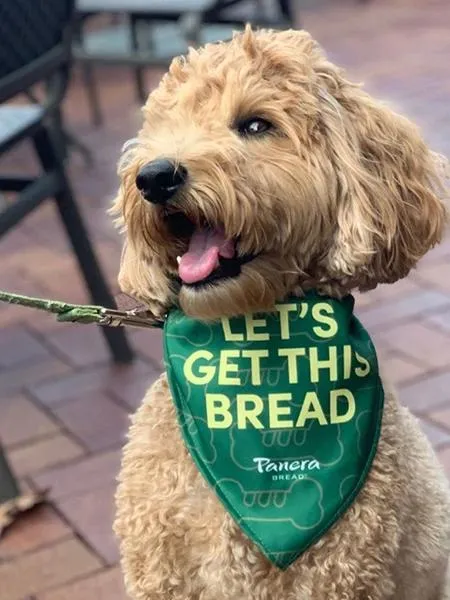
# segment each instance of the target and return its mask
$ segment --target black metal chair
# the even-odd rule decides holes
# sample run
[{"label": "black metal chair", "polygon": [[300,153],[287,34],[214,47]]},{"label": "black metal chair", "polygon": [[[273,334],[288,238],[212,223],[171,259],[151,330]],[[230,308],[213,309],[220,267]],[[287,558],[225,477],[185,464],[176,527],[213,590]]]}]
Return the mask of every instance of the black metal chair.
[{"label": "black metal chair", "polygon": [[[0,192],[14,192],[18,194],[11,203],[7,202],[0,212],[0,239],[32,211],[49,198],[54,198],[62,222],[77,258],[79,266],[94,303],[114,307],[114,301],[100,268],[70,186],[62,160],[63,143],[62,138],[60,104],[65,92],[71,59],[71,31],[73,20],[74,0],[0,0],[0,157],[24,139],[31,139],[42,168],[42,174],[36,178],[0,175]],[[39,496],[32,496],[25,502],[0,446],[0,519],[5,516],[5,510],[12,515],[32,507],[34,503],[39,502]],[[123,331],[119,329],[102,329],[115,362],[129,363],[134,357]],[[46,105],[3,103],[22,93],[29,94],[31,87],[40,82],[47,82],[48,93]]]},{"label": "black metal chair", "polygon": [[[173,57],[170,53],[159,52],[159,47],[155,49],[151,34],[147,26],[152,21],[174,22],[180,20],[184,15],[199,14],[213,5],[216,0],[76,0],[77,27],[74,48],[74,57],[81,65],[94,125],[100,126],[103,121],[99,97],[93,70],[93,65],[125,65],[133,68],[138,102],[144,103],[147,93],[144,80],[144,67],[153,66],[167,67]],[[109,15],[118,17],[116,25],[101,32],[85,33],[86,25],[92,18],[99,15]],[[144,24],[145,32],[141,31]]]},{"label": "black metal chair", "polygon": [[[54,198],[62,222],[74,251],[81,271],[94,303],[114,307],[114,301],[100,268],[68,180],[62,160],[62,145],[57,140],[62,137],[58,125],[61,121],[60,104],[66,89],[71,59],[71,32],[73,23],[74,1],[68,0],[0,0],[0,156],[11,149],[20,141],[30,138],[44,172],[38,178],[0,176],[0,192],[17,192],[17,197],[0,212],[0,238],[48,198]],[[123,330],[103,329],[106,340],[116,361],[126,363],[132,361],[132,354]],[[22,93],[27,93],[33,85],[40,82],[47,82],[49,100],[46,105],[32,104],[3,103]]]},{"label": "black metal chair", "polygon": [[[138,102],[144,103],[147,96],[144,79],[144,68],[150,66],[167,67],[175,55],[184,53],[189,45],[229,38],[234,28],[242,28],[248,21],[257,26],[279,28],[292,27],[294,19],[290,0],[77,0],[78,26],[74,54],[77,61],[81,63],[94,124],[102,124],[102,114],[93,69],[94,64],[126,65],[133,68],[135,78]],[[85,24],[90,18],[99,14],[126,15],[128,22],[102,32],[95,32],[85,35]]]}]

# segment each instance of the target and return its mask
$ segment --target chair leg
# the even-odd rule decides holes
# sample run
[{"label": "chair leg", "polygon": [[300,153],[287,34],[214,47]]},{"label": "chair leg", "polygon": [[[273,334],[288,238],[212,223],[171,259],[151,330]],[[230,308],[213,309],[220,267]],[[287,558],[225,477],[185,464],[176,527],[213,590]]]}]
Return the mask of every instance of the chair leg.
[{"label": "chair leg", "polygon": [[[79,266],[94,303],[114,308],[115,303],[101,270],[90,241],[87,231],[71,190],[64,168],[47,130],[43,127],[38,130],[33,139],[35,148],[41,163],[45,171],[58,171],[61,182],[61,188],[55,196],[57,208],[78,261]],[[104,327],[102,331],[115,361],[122,363],[130,363],[133,359],[133,354],[123,329],[119,328],[110,328]]]},{"label": "chair leg", "polygon": [[[146,103],[147,97],[145,81],[145,70],[141,67],[138,66],[134,68],[134,74],[136,87],[137,99],[142,104]],[[135,52],[139,51],[139,20],[132,15],[130,17],[130,27],[131,39],[132,47]]]},{"label": "chair leg", "polygon": [[95,127],[99,127],[103,125],[103,118],[96,84],[93,71],[93,65],[85,61],[81,66],[84,82],[87,93],[92,115],[92,121]]},{"label": "chair leg", "polygon": [[61,110],[59,106],[57,106],[50,112],[49,117],[49,130],[52,140],[53,145],[57,148],[58,154],[61,158],[62,162],[66,160],[68,155],[68,149],[64,133],[62,122],[62,117]]},{"label": "chair leg", "polygon": [[11,470],[1,447],[0,445],[0,504],[16,498],[20,495],[19,486]]},{"label": "chair leg", "polygon": [[64,129],[63,133],[67,147],[69,151],[72,149],[77,152],[83,157],[85,164],[88,169],[93,168],[95,164],[95,160],[91,150],[84,144],[74,135],[69,131]]}]

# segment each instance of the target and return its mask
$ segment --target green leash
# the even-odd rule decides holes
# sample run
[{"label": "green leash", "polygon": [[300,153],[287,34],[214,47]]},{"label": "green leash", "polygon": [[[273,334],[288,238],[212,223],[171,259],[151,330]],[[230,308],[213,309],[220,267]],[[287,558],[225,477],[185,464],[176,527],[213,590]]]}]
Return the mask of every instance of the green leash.
[{"label": "green leash", "polygon": [[163,319],[158,319],[148,311],[140,309],[133,309],[124,311],[106,308],[101,306],[93,305],[80,305],[67,303],[59,301],[35,298],[17,294],[0,291],[0,302],[5,302],[48,312],[57,315],[57,320],[61,322],[67,322],[89,324],[94,324],[113,327],[123,326],[142,327],[146,328],[157,327],[161,327],[163,323]]}]

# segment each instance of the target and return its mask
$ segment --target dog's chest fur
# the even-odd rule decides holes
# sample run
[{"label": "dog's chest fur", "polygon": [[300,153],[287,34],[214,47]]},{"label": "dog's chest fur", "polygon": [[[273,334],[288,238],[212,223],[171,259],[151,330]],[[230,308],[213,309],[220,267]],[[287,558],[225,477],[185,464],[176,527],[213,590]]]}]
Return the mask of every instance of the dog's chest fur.
[{"label": "dog's chest fur", "polygon": [[[372,471],[363,490],[354,504],[336,525],[317,544],[307,551],[285,573],[273,567],[244,535],[225,511],[198,471],[186,449],[179,431],[165,375],[153,387],[135,417],[131,432],[131,440],[125,451],[122,479],[124,483],[119,488],[119,506],[133,513],[144,514],[148,521],[146,535],[155,540],[152,555],[140,556],[137,548],[134,560],[144,562],[146,571],[151,572],[153,585],[165,590],[166,596],[147,596],[156,598],[218,600],[279,598],[283,600],[334,600],[368,598],[374,600],[389,597],[393,584],[389,576],[398,545],[399,528],[392,496],[401,486],[392,449],[396,435],[394,425],[397,415],[394,401],[388,397],[382,437]],[[138,487],[124,503],[123,497],[129,485]],[[220,573],[216,583],[210,573]],[[117,527],[120,536],[120,513]]]}]

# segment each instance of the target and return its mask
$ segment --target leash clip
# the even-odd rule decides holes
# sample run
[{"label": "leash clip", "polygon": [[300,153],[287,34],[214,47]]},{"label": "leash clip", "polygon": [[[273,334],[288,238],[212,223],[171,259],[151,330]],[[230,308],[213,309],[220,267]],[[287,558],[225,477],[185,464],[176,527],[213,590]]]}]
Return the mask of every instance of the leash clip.
[{"label": "leash clip", "polygon": [[146,311],[135,309],[124,311],[102,307],[100,310],[100,320],[98,324],[113,327],[125,326],[151,328],[162,326],[164,322],[165,318],[157,318],[148,311]]}]

